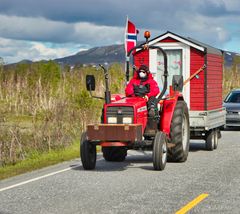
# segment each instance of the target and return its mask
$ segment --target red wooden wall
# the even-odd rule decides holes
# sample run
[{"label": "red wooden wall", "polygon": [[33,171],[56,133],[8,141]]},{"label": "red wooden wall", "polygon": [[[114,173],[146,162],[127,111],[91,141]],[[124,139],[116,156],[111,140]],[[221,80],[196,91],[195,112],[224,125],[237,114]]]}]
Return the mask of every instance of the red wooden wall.
[{"label": "red wooden wall", "polygon": [[163,42],[178,42],[178,41],[170,37],[168,37],[162,40],[160,41]]},{"label": "red wooden wall", "polygon": [[[202,71],[197,75],[199,76],[198,80],[195,76],[194,78],[190,80],[190,110],[200,110],[198,111],[204,110],[204,71]],[[203,52],[191,47],[190,52],[190,75],[194,74],[196,71],[204,65],[204,56]]]},{"label": "red wooden wall", "polygon": [[146,50],[138,52],[134,55],[134,61],[135,67],[136,65],[139,69],[140,65],[142,65],[143,64],[149,67],[149,50]]},{"label": "red wooden wall", "polygon": [[223,60],[222,56],[217,55],[213,54],[207,54],[207,109],[210,110],[211,110],[223,107],[222,106],[222,89],[223,71]]}]

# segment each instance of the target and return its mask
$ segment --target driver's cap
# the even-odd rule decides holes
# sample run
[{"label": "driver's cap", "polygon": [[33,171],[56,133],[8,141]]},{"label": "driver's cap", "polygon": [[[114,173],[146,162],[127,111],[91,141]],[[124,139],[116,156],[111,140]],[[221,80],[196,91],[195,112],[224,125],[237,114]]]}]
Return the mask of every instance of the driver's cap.
[{"label": "driver's cap", "polygon": [[148,66],[147,66],[143,64],[143,65],[140,66],[138,70],[138,72],[145,71],[143,72],[149,73],[149,69]]}]

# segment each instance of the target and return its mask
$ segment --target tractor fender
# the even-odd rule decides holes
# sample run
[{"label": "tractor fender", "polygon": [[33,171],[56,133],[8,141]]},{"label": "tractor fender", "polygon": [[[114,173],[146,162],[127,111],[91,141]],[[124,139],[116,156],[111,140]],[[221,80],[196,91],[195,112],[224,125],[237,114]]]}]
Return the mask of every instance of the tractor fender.
[{"label": "tractor fender", "polygon": [[161,114],[160,119],[160,130],[165,133],[169,136],[170,135],[170,131],[171,123],[173,115],[175,108],[176,105],[178,100],[183,100],[183,98],[181,94],[177,94],[173,97],[171,97],[163,101]]}]

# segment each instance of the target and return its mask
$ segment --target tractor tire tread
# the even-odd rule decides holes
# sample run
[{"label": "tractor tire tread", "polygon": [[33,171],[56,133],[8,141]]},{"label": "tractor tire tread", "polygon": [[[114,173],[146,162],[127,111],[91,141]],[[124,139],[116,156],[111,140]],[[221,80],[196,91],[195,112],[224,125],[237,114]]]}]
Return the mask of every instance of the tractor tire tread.
[{"label": "tractor tire tread", "polygon": [[188,131],[189,129],[189,115],[187,106],[185,102],[180,100],[180,101],[177,102],[174,112],[171,124],[170,133],[170,138],[171,143],[175,144],[175,146],[170,148],[168,148],[168,161],[175,162],[183,162],[187,160],[188,153],[189,149],[189,136],[190,134],[188,132],[187,141],[187,147],[185,151],[184,152],[182,141],[182,126],[183,118],[184,114],[185,114],[187,121]]},{"label": "tractor tire tread", "polygon": [[96,146],[91,144],[87,141],[87,137],[86,132],[83,132],[81,137],[80,144],[80,155],[83,167],[86,170],[91,170],[95,168],[96,164]]}]

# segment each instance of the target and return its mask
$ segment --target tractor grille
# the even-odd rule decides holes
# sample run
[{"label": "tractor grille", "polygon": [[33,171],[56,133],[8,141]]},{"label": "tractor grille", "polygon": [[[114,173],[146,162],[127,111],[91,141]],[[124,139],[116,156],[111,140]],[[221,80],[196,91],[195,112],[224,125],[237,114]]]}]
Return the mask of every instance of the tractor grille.
[{"label": "tractor grille", "polygon": [[127,124],[131,124],[133,123],[133,119],[134,113],[133,107],[129,107],[123,106],[124,107],[116,106],[112,106],[107,108],[107,119],[108,123],[112,123],[121,124],[125,123]]}]

